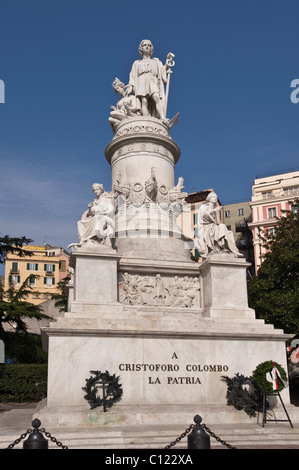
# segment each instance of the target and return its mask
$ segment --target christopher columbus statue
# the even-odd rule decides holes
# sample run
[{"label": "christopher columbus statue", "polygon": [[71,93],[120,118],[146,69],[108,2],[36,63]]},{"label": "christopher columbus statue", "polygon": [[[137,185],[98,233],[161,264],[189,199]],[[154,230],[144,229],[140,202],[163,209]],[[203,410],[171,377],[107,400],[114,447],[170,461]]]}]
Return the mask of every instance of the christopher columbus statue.
[{"label": "christopher columbus statue", "polygon": [[[166,122],[166,114],[168,94],[169,82],[171,72],[171,68],[174,64],[172,58],[175,56],[169,52],[165,66],[158,58],[152,58],[153,50],[153,46],[150,40],[146,39],[140,42],[139,52],[143,59],[134,61],[130,74],[129,83],[126,87],[127,94],[132,93],[137,99],[137,106],[139,114],[146,116],[153,116]],[[164,85],[166,85],[166,92],[164,86]]]}]

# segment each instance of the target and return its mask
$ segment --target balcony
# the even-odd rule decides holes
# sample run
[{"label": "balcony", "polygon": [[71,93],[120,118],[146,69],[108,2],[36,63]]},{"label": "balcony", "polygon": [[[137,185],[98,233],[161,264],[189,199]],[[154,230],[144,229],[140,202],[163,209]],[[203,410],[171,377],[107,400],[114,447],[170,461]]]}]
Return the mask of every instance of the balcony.
[{"label": "balcony", "polygon": [[281,188],[280,193],[276,192],[273,194],[268,193],[262,194],[263,193],[253,194],[252,197],[252,202],[259,201],[266,201],[273,200],[273,201],[281,199],[288,199],[292,200],[299,196],[299,189],[296,188],[292,189],[285,189]]}]

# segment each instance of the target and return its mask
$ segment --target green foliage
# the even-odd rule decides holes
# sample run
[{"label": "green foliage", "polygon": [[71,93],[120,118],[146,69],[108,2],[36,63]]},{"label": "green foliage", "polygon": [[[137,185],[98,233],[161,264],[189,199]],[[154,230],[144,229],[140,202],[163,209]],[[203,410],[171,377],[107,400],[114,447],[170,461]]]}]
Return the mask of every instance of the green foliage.
[{"label": "green foliage", "polygon": [[8,289],[5,291],[3,283],[0,280],[0,331],[4,331],[3,324],[7,323],[14,328],[16,332],[27,332],[27,326],[24,320],[26,318],[34,318],[38,320],[45,319],[50,319],[50,317],[44,314],[42,309],[39,305],[35,305],[25,300],[33,290],[29,282],[31,276],[30,274],[18,289],[16,287],[12,280],[10,280]]},{"label": "green foliage", "polygon": [[35,402],[40,400],[46,396],[47,390],[47,364],[18,364],[14,365],[0,365],[0,402]]},{"label": "green foliage", "polygon": [[27,256],[32,256],[33,253],[27,250],[24,250],[22,247],[31,243],[32,241],[31,239],[24,237],[26,236],[20,237],[10,237],[7,235],[3,236],[5,237],[0,237],[0,263],[3,264],[7,253],[14,253],[18,256],[22,257],[26,255]]},{"label": "green foliage", "polygon": [[[253,379],[258,388],[264,392],[268,394],[273,393],[273,387],[272,383],[268,381],[266,377],[268,372],[269,374],[273,368],[273,363],[281,375],[282,380],[287,381],[287,375],[283,367],[279,364],[270,360],[271,361],[266,361],[258,365],[253,373]],[[279,380],[278,376],[278,385],[279,387],[278,392],[285,388],[285,384]]]},{"label": "green foliage", "polygon": [[263,263],[259,269],[257,275],[249,283],[248,288],[249,306],[255,310],[257,318],[262,318],[268,323],[274,324],[275,327],[283,329],[286,333],[290,333],[299,336],[299,200],[297,199],[293,204],[295,211],[287,211],[278,221],[274,235],[269,234],[261,238],[263,245],[269,250],[264,257]]},{"label": "green foliage", "polygon": [[227,382],[227,392],[226,396],[228,405],[233,407],[239,411],[243,410],[247,414],[251,417],[256,416],[257,412],[262,410],[262,395],[259,389],[255,385],[253,381],[252,377],[246,377],[243,375],[238,373],[232,378],[226,376],[222,376],[221,380]]},{"label": "green foliage", "polygon": [[55,308],[59,308],[59,312],[66,312],[68,308],[68,296],[67,289],[66,287],[71,278],[70,274],[64,278],[57,284],[57,288],[59,291],[59,293],[51,294],[51,299],[55,300]]},{"label": "green foliage", "polygon": [[26,364],[35,363],[43,364],[47,363],[47,353],[43,350],[42,345],[41,336],[39,335],[19,333],[7,332],[2,331],[0,334],[0,339],[4,340],[5,348],[5,354],[6,358],[10,358],[14,360],[14,363],[22,363]]}]

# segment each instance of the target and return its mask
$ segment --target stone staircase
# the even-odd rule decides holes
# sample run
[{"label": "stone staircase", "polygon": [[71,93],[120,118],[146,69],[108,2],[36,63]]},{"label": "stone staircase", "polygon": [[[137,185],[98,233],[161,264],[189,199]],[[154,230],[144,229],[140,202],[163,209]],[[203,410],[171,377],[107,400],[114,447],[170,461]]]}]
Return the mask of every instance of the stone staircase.
[{"label": "stone staircase", "polygon": [[[189,426],[175,424],[175,425],[166,424],[154,425],[148,424],[140,425],[134,426],[128,426],[122,425],[118,426],[86,427],[77,428],[73,430],[60,427],[54,429],[46,428],[48,433],[70,449],[104,449],[108,450],[119,449],[148,449],[163,450],[183,434]],[[255,421],[251,423],[241,423],[229,424],[217,423],[211,424],[205,423],[213,434],[210,438],[211,449],[220,449],[227,450],[229,445],[237,449],[299,449],[299,422],[293,423],[293,429],[288,422],[266,423],[264,428]],[[5,449],[30,428],[31,428],[32,410],[18,410],[14,409],[0,415],[0,449]],[[187,435],[170,447],[170,450],[187,449]],[[58,449],[57,443],[49,441],[49,449]],[[27,437],[13,447],[19,449],[23,447],[23,442]],[[215,439],[214,434],[221,440]]]}]

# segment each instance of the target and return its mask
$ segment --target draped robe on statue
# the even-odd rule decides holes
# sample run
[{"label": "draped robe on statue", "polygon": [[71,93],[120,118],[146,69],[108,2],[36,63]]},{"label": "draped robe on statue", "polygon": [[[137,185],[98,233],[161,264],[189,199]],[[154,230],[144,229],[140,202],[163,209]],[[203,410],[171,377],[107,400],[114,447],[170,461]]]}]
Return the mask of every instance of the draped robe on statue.
[{"label": "draped robe on statue", "polygon": [[233,233],[227,229],[226,225],[218,221],[218,214],[211,211],[210,203],[203,203],[198,212],[198,236],[197,240],[199,253],[204,257],[208,255],[222,251],[228,251],[239,257],[240,253],[236,247],[233,235]]},{"label": "draped robe on statue", "polygon": [[133,94],[137,97],[139,110],[141,108],[140,96],[150,97],[156,92],[159,94],[163,109],[165,114],[166,104],[164,85],[167,81],[166,68],[158,58],[152,58],[147,60],[143,59],[134,61],[130,74],[129,83],[133,88]]},{"label": "draped robe on statue", "polygon": [[84,212],[81,219],[78,223],[78,232],[80,244],[94,238],[103,239],[112,237],[114,232],[114,221],[113,217],[114,213],[114,209],[113,205],[109,199],[104,194],[100,198],[95,200],[92,205],[88,210]]}]

